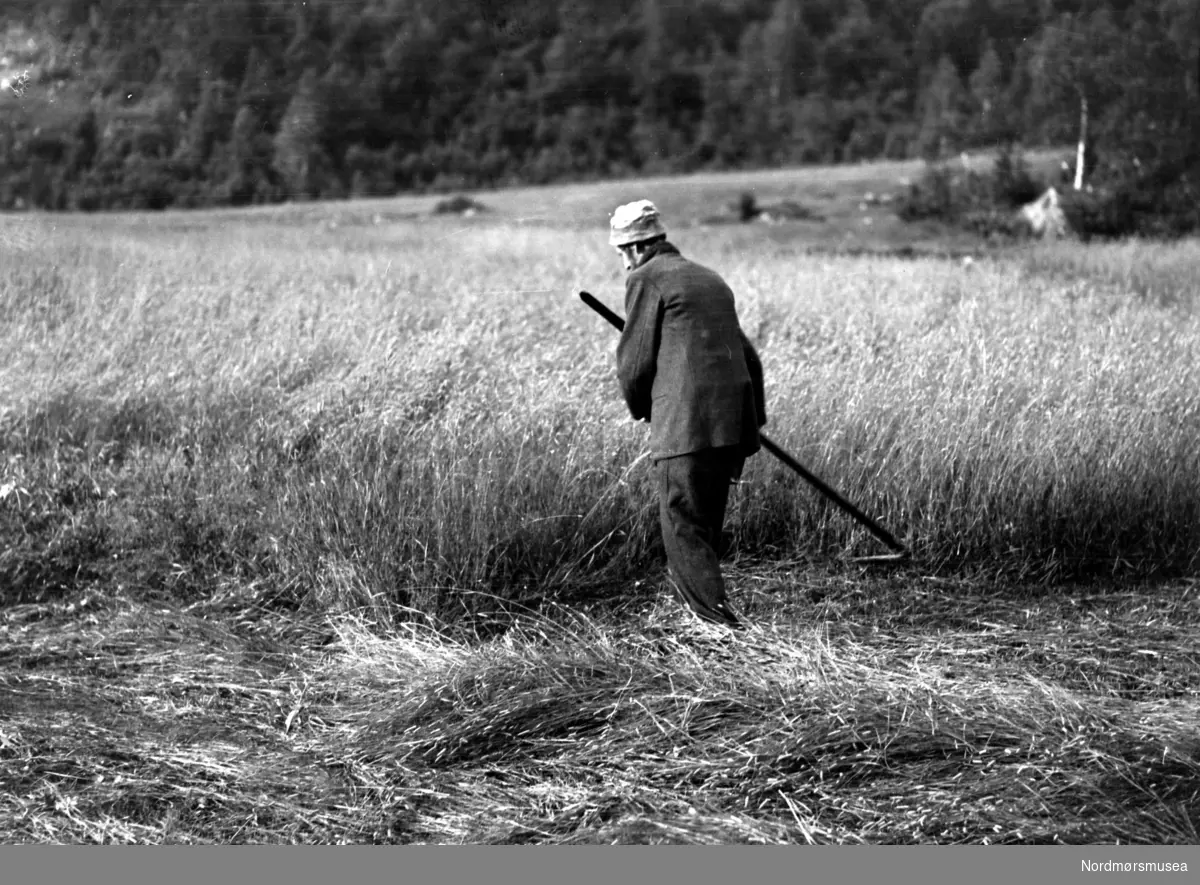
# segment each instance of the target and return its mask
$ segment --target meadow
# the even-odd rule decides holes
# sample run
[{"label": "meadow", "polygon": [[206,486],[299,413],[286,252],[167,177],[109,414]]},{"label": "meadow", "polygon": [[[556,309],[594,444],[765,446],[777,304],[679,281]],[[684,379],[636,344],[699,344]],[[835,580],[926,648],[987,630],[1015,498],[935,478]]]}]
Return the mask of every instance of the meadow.
[{"label": "meadow", "polygon": [[[887,166],[591,184],[475,195],[488,209],[470,217],[434,215],[434,197],[193,213],[5,217],[0,228],[0,634],[0,840],[22,842],[1196,842],[1200,808],[1200,660],[1200,519],[1198,243],[1041,244],[946,257],[939,231],[904,231],[872,200],[912,169]],[[730,501],[730,598],[755,626],[734,640],[692,623],[665,592],[645,427],[629,420],[614,381],[615,333],[577,299],[583,288],[620,311],[624,275],[604,236],[607,214],[617,203],[646,195],[660,203],[682,251],[725,275],[765,364],[770,435],[914,550],[912,564],[883,574],[853,564],[879,543],[765,453],[755,456]],[[747,187],[764,200],[800,199],[826,219],[767,226],[704,222]],[[888,255],[901,235],[919,248]]]}]

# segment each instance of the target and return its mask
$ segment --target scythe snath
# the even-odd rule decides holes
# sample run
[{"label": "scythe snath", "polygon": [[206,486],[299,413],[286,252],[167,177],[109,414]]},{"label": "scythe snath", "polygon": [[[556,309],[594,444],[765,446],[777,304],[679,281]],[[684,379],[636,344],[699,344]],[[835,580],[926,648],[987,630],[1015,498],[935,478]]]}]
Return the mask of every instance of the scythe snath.
[{"label": "scythe snath", "polygon": [[[759,438],[762,446],[862,525],[894,552],[886,555],[858,557],[852,561],[866,564],[875,563],[897,563],[907,561],[911,555],[908,549],[880,525],[843,497],[760,431]],[[581,291],[580,298],[618,330],[624,329],[624,320],[587,291]]]}]

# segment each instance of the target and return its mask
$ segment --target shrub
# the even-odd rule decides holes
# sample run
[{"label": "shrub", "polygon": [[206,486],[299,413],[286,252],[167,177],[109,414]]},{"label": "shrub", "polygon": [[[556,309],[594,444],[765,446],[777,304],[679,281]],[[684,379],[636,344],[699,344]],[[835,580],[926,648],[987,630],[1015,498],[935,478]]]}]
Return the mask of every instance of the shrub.
[{"label": "shrub", "polygon": [[1013,211],[991,208],[966,212],[961,220],[963,226],[984,239],[1003,239],[1016,238],[1026,235],[1029,231],[1029,225]]},{"label": "shrub", "polygon": [[1086,191],[1069,191],[1064,195],[1063,208],[1072,226],[1085,238],[1113,238],[1131,236],[1176,238],[1200,229],[1200,154],[1194,153],[1148,167],[1140,165],[1131,157],[1111,157]]},{"label": "shrub", "polygon": [[741,193],[738,199],[736,208],[738,213],[739,219],[744,222],[750,221],[754,219],[760,214],[755,195],[749,191]]},{"label": "shrub", "polygon": [[125,175],[123,183],[125,194],[124,204],[130,208],[137,209],[162,210],[173,204],[180,184],[180,176],[186,174],[173,162],[138,154],[129,158],[125,165]]},{"label": "shrub", "polygon": [[486,206],[468,196],[460,194],[438,202],[433,209],[434,214],[465,214],[486,211]]},{"label": "shrub", "polygon": [[903,221],[915,221],[929,219],[948,219],[953,215],[955,198],[951,171],[946,165],[927,165],[921,178],[910,185],[907,191],[898,199],[897,214]]},{"label": "shrub", "polygon": [[959,226],[988,238],[1021,236],[1028,230],[1015,215],[1014,210],[1043,193],[1043,185],[1030,173],[1027,162],[1020,156],[1006,149],[998,157],[991,173],[960,172],[947,164],[929,164],[920,178],[898,200],[897,214],[904,221],[939,220]]},{"label": "shrub", "polygon": [[1126,207],[1111,192],[1099,190],[1087,191],[1068,190],[1064,193],[1061,205],[1070,227],[1083,238],[1114,238],[1132,233],[1134,225]]},{"label": "shrub", "polygon": [[1029,203],[1041,195],[1045,190],[1045,184],[1033,177],[1023,156],[1007,149],[997,155],[992,178],[992,194],[996,204],[1013,208]]}]

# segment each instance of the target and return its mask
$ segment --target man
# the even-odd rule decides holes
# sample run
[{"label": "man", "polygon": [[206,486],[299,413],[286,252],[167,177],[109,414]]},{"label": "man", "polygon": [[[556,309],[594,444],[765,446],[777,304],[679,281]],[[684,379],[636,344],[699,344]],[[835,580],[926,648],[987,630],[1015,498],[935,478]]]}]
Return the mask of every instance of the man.
[{"label": "man", "polygon": [[669,241],[656,207],[644,199],[618,207],[610,221],[610,244],[618,249],[628,273],[625,299],[626,321],[616,353],[620,387],[634,419],[650,421],[652,454],[658,471],[660,519],[670,574],[678,596],[703,620],[736,628],[741,624],[729,605],[719,563],[719,547],[730,484],[740,477],[745,459],[760,449],[758,429],[766,423],[763,373],[757,353],[740,328],[732,292],[718,274],[686,259]]}]

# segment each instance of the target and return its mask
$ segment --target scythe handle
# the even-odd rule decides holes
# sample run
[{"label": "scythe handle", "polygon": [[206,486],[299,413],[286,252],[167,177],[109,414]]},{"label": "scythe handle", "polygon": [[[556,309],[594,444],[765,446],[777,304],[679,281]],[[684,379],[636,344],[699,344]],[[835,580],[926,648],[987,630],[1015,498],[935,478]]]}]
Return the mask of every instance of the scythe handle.
[{"label": "scythe handle", "polygon": [[[760,431],[759,438],[763,447],[813,486],[871,532],[877,538],[896,553],[907,555],[909,551],[887,531],[805,467],[768,437]],[[624,320],[587,291],[581,291],[580,296],[584,303],[597,312],[612,325],[619,330],[624,329]]]}]

